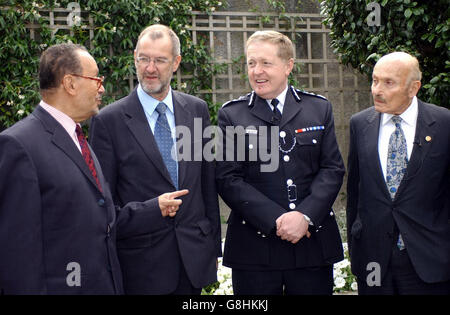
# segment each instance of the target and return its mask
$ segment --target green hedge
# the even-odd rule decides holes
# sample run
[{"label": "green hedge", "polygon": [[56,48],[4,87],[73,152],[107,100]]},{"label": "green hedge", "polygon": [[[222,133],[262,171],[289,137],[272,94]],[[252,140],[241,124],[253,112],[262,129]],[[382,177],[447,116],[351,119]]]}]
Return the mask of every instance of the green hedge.
[{"label": "green hedge", "polygon": [[[418,58],[423,74],[422,82],[423,86],[418,94],[421,99],[450,109],[450,8],[448,0],[424,1],[398,0],[361,1],[349,0],[324,0],[322,4],[322,14],[326,15],[325,24],[331,28],[331,44],[335,53],[339,55],[342,63],[352,66],[368,76],[370,80],[374,64],[382,55],[394,51],[407,51]],[[370,14],[377,14],[369,7],[378,4],[380,9],[380,25],[369,26],[367,19]],[[369,17],[369,21],[375,21]]]}]

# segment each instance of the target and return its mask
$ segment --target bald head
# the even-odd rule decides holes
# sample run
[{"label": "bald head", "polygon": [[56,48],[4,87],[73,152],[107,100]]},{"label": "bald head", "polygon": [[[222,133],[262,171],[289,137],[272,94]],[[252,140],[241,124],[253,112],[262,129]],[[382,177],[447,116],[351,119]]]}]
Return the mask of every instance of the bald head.
[{"label": "bald head", "polygon": [[401,66],[404,70],[408,72],[408,84],[412,81],[421,81],[422,74],[420,70],[419,63],[417,58],[405,52],[394,52],[383,56],[379,59],[375,66],[385,63],[394,64]]},{"label": "bald head", "polygon": [[418,61],[415,57],[403,52],[394,52],[381,57],[375,65],[372,76],[372,92],[375,109],[380,112],[399,115],[405,111],[409,106],[413,98],[419,90],[421,85],[421,74]]}]

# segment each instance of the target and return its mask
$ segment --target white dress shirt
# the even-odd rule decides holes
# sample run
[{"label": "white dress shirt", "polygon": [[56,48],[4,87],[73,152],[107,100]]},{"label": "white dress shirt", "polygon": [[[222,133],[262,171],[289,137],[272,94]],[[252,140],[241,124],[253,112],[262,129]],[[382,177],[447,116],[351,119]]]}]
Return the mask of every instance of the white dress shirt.
[{"label": "white dress shirt", "polygon": [[[401,123],[401,127],[404,133],[406,139],[407,149],[408,162],[410,159],[414,143],[418,112],[418,105],[417,98],[418,97],[414,96],[410,105],[400,116],[402,120]],[[395,125],[391,118],[395,115],[383,113],[380,120],[380,127],[379,131],[378,148],[380,162],[382,169],[384,178],[386,179],[386,173],[388,152],[389,140],[392,133],[395,129]]]},{"label": "white dress shirt", "polygon": [[[278,99],[279,103],[277,106],[277,107],[282,115],[283,112],[284,104],[285,104],[286,96],[288,88],[288,86],[286,86],[286,87],[281,94],[276,97]],[[272,99],[266,99],[266,101],[268,104],[271,110],[272,112],[274,108],[274,107],[271,103]]]}]

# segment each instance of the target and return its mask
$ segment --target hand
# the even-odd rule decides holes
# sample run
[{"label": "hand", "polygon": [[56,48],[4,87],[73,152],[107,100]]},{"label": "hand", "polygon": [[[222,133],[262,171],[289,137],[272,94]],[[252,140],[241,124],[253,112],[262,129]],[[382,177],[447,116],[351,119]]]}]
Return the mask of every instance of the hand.
[{"label": "hand", "polygon": [[305,219],[302,213],[298,211],[290,211],[282,215],[276,220],[277,230],[277,234],[282,240],[286,240],[294,244],[298,242],[302,238],[306,235],[309,238],[311,235],[308,230],[309,224]]},{"label": "hand", "polygon": [[189,191],[185,189],[186,190],[174,191],[176,192],[165,193],[159,196],[158,199],[159,206],[161,210],[162,216],[165,217],[167,216],[174,217],[180,206],[182,202],[182,200],[178,199],[174,199],[176,198],[185,195],[189,193]]}]

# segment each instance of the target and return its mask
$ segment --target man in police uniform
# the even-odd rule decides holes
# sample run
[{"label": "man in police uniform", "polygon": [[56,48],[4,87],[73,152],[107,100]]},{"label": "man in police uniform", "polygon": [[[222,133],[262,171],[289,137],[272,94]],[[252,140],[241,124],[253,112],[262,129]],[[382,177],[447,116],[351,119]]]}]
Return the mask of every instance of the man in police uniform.
[{"label": "man in police uniform", "polygon": [[[339,191],[345,171],[335,136],[332,106],[325,98],[297,90],[288,84],[288,77],[294,65],[293,45],[289,38],[275,31],[257,31],[247,41],[247,62],[249,81],[254,91],[236,100],[224,104],[218,115],[219,125],[226,139],[223,144],[228,157],[218,163],[217,178],[220,195],[232,210],[229,218],[223,264],[232,268],[234,294],[332,294],[333,283],[332,264],[343,259],[343,252],[338,228],[331,208]],[[261,147],[273,148],[278,151],[269,153],[278,160],[278,167],[268,171],[262,167],[268,164],[261,157]],[[240,137],[245,137],[245,159],[239,159],[241,152],[235,152],[234,158],[230,159],[229,152],[239,150]],[[239,126],[246,131],[230,136],[227,132]],[[277,146],[270,145],[276,141]]]}]

